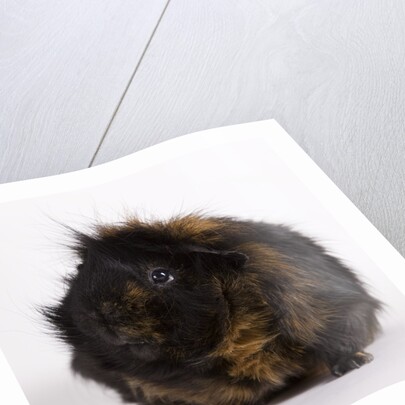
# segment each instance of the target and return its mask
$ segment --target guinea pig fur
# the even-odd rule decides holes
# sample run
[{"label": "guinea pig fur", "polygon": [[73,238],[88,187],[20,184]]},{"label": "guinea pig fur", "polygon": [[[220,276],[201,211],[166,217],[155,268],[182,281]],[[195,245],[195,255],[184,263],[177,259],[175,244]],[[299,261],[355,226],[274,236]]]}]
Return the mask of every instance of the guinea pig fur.
[{"label": "guinea pig fur", "polygon": [[382,304],[371,296],[353,272],[311,239],[285,226],[228,218],[191,214],[164,221],[142,221],[134,218],[118,226],[99,226],[92,235],[76,233],[76,251],[80,259],[76,272],[67,279],[68,289],[58,305],[43,308],[43,312],[56,331],[57,335],[72,347],[74,355],[73,368],[84,375],[116,388],[126,400],[151,405],[261,405],[269,395],[288,385],[291,381],[322,369],[328,369],[334,375],[339,376],[372,360],[372,356],[363,349],[372,342],[379,328],[376,315]]}]

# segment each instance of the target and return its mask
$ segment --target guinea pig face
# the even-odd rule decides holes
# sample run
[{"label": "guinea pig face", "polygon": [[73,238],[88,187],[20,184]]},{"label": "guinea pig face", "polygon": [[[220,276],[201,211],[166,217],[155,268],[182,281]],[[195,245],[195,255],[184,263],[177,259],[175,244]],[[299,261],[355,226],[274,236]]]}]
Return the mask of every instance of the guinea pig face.
[{"label": "guinea pig face", "polygon": [[[78,266],[77,274],[70,280],[68,294],[58,310],[71,318],[76,338],[70,340],[74,345],[91,344],[101,347],[105,345],[127,350],[129,355],[147,360],[165,357],[190,359],[212,349],[221,342],[226,330],[229,309],[224,294],[222,281],[224,274],[228,275],[247,260],[244,255],[236,252],[221,252],[208,249],[201,246],[179,245],[175,247],[161,246],[149,246],[129,240],[111,240],[105,239],[88,239],[82,252],[82,264]],[[58,324],[63,333],[71,334],[72,325],[63,327],[63,322]]]}]

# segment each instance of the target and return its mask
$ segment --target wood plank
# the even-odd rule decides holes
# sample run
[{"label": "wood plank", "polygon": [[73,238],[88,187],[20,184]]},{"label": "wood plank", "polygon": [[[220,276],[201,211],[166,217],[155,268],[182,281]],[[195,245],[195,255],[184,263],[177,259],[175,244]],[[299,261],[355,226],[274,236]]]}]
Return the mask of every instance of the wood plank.
[{"label": "wood plank", "polygon": [[405,254],[405,225],[403,209],[405,205],[405,76],[403,72],[405,57],[405,3],[400,0],[360,0],[353,2],[296,0],[292,1],[228,0],[220,1],[177,0],[171,3],[95,161],[96,164],[117,158],[165,139],[208,128],[275,117],[280,123],[397,248]]},{"label": "wood plank", "polygon": [[9,1],[2,1],[0,16],[0,181],[4,182],[55,174],[87,167],[110,120],[166,4],[166,0],[92,0],[88,1],[76,0],[67,1],[39,0]]}]

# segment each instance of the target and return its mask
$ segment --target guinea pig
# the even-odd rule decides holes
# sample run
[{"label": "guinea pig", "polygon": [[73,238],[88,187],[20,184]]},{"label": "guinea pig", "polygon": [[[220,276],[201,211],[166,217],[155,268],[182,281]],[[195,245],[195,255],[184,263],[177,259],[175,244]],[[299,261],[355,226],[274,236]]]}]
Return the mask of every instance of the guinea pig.
[{"label": "guinea pig", "polygon": [[101,225],[91,234],[76,232],[76,249],[80,262],[75,273],[67,279],[67,292],[57,305],[44,307],[43,312],[60,338],[71,346],[74,352],[74,369],[119,390],[125,399],[149,405],[262,405],[267,397],[297,379],[324,368],[337,377],[372,360],[372,355],[363,351],[379,330],[377,315],[382,304],[370,295],[353,271],[313,240],[285,226],[230,218],[191,214],[162,221],[142,221],[134,218],[119,225]]}]

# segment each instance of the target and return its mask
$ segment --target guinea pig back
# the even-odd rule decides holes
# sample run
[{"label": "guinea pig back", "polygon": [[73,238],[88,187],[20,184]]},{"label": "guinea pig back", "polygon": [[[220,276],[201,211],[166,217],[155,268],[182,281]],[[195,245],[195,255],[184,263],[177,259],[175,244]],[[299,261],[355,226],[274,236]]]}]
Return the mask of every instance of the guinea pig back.
[{"label": "guinea pig back", "polygon": [[60,338],[72,347],[74,355],[73,367],[81,374],[116,388],[126,400],[152,405],[257,405],[295,379],[325,368],[339,376],[372,360],[372,356],[363,350],[372,342],[379,329],[376,313],[382,305],[367,292],[364,286],[349,268],[311,239],[282,225],[190,214],[165,221],[142,221],[135,218],[117,226],[99,226],[93,234],[76,233],[76,251],[80,260],[77,270],[68,280],[66,294],[57,305],[44,308],[43,312]]}]

